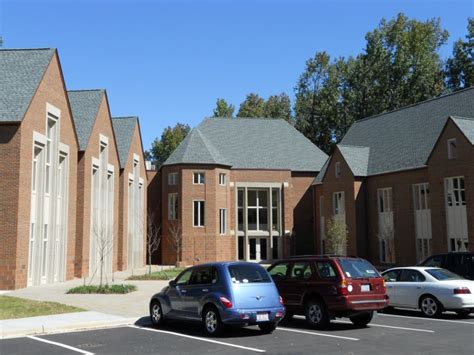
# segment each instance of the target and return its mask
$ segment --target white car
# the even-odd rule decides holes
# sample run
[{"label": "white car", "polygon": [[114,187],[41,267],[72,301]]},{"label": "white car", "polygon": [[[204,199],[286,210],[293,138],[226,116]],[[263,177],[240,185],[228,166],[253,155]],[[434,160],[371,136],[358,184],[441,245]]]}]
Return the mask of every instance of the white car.
[{"label": "white car", "polygon": [[433,267],[399,267],[386,270],[382,274],[386,283],[386,287],[390,306],[394,307],[420,309],[425,316],[430,317],[435,317],[445,310],[451,310],[456,312],[460,315],[467,316],[469,313],[474,312],[474,281],[467,280],[445,269]]}]

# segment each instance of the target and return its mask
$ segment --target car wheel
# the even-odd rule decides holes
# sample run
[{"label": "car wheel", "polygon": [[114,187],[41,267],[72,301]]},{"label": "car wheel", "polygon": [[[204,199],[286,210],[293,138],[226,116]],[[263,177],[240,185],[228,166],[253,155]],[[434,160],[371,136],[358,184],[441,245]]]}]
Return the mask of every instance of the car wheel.
[{"label": "car wheel", "polygon": [[423,314],[428,317],[432,318],[437,316],[441,313],[442,309],[442,306],[436,298],[430,295],[429,296],[425,296],[421,299],[420,304],[420,308]]},{"label": "car wheel", "polygon": [[266,323],[262,324],[259,324],[258,326],[263,333],[268,334],[272,333],[272,332],[276,329],[277,325],[276,323]]},{"label": "car wheel", "polygon": [[164,319],[162,310],[160,302],[157,300],[153,300],[150,305],[150,316],[152,323],[153,326],[158,326],[163,324],[164,323]]},{"label": "car wheel", "polygon": [[457,315],[461,317],[467,317],[471,312],[471,310],[469,309],[462,309],[464,310],[460,310],[456,311]]},{"label": "car wheel", "polygon": [[208,307],[204,310],[202,319],[203,323],[205,329],[208,334],[214,336],[218,335],[222,332],[223,328],[223,326],[218,310],[214,307]]},{"label": "car wheel", "polygon": [[327,326],[329,322],[329,319],[326,307],[322,301],[314,299],[307,302],[305,308],[305,316],[307,321],[312,327],[319,328],[323,328]]},{"label": "car wheel", "polygon": [[374,312],[372,311],[366,313],[352,317],[350,317],[351,322],[356,326],[359,327],[364,327],[371,322]]}]

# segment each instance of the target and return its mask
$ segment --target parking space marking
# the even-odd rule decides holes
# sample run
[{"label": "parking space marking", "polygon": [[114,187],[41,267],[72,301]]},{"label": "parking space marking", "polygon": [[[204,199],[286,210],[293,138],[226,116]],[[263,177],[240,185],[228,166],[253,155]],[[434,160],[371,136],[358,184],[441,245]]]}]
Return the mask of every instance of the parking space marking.
[{"label": "parking space marking", "polygon": [[189,335],[175,332],[157,329],[151,328],[142,327],[133,325],[129,325],[128,327],[144,330],[161,333],[173,335],[187,338],[201,341],[213,343],[226,346],[247,350],[255,352],[264,353],[266,352],[266,350],[248,347],[230,343],[218,341],[210,339],[199,337]]},{"label": "parking space marking", "polygon": [[[412,328],[393,326],[385,325],[369,323],[368,326],[379,327],[389,328],[396,329],[412,331],[425,332],[429,333],[433,333],[436,331],[430,330],[414,328]],[[347,324],[352,324],[352,322],[348,321],[336,320],[332,320],[332,322],[342,323]]]},{"label": "parking space marking", "polygon": [[443,319],[425,318],[412,316],[408,316],[396,315],[379,313],[378,316],[398,317],[401,318],[408,318],[421,320],[430,321],[434,321],[445,322],[456,323],[465,324],[474,325],[474,322],[463,321],[451,320]]},{"label": "parking space marking", "polygon": [[35,340],[53,345],[71,350],[72,351],[78,352],[85,355],[93,355],[95,354],[78,348],[77,348],[61,343],[52,341],[37,337],[33,336],[27,336],[27,338]]},{"label": "parking space marking", "polygon": [[355,341],[359,341],[361,339],[356,338],[341,336],[328,334],[302,330],[289,328],[285,327],[277,327],[277,330],[282,330],[291,332],[295,332],[299,333],[312,335],[317,336],[329,337]]}]

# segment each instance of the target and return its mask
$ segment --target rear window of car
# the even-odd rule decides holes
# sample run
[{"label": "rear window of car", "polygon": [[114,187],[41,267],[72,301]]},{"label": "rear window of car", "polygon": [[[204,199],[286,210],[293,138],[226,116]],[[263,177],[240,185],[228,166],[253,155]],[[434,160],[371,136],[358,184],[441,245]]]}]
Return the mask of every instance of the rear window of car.
[{"label": "rear window of car", "polygon": [[338,261],[342,269],[345,276],[351,278],[371,278],[380,277],[378,271],[367,261],[363,259],[347,259],[339,258]]},{"label": "rear window of car", "polygon": [[453,280],[460,280],[464,278],[448,270],[444,269],[426,269],[425,271],[429,274],[435,278],[440,281]]},{"label": "rear window of car", "polygon": [[231,278],[232,282],[237,284],[258,283],[265,283],[272,282],[268,274],[264,268],[258,265],[229,265],[228,268]]}]

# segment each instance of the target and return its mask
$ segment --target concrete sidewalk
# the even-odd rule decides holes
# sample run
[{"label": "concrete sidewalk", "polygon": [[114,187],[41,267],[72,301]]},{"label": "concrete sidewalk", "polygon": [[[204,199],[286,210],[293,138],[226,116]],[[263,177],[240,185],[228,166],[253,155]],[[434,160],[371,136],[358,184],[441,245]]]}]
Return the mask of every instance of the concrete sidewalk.
[{"label": "concrete sidewalk", "polygon": [[[152,295],[158,292],[167,285],[169,281],[125,281],[132,273],[131,271],[115,272],[112,278],[109,274],[109,284],[132,284],[137,286],[137,291],[126,294],[65,294],[70,288],[83,285],[84,279],[76,279],[61,283],[31,287],[3,293],[4,295],[42,301],[57,302],[85,309],[90,312],[82,312],[0,321],[0,332],[10,336],[19,336],[32,334],[65,330],[75,330],[102,327],[134,323],[143,317],[149,317],[149,302]],[[148,269],[145,268],[132,270],[134,275],[144,274]],[[98,284],[96,280],[91,284]],[[85,284],[90,284],[87,279]],[[157,270],[156,266],[153,271]]]}]

